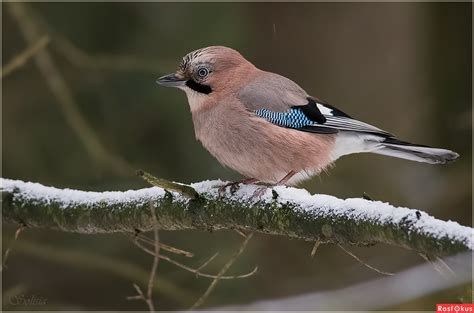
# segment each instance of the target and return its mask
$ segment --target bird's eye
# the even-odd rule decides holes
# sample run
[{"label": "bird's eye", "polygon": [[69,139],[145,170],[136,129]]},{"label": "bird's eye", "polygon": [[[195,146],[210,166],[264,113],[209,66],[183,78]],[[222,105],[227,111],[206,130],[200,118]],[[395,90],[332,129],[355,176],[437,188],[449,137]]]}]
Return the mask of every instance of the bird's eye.
[{"label": "bird's eye", "polygon": [[204,78],[205,77],[209,74],[209,70],[207,68],[203,67],[202,67],[198,69],[197,73],[200,78]]}]

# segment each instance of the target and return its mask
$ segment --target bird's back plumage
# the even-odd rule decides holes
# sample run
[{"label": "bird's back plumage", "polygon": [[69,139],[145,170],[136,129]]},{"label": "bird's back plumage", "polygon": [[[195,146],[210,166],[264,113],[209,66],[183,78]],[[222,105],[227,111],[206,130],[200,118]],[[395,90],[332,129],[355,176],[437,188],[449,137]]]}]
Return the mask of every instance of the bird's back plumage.
[{"label": "bird's back plumage", "polygon": [[353,144],[342,143],[343,147],[334,147],[345,152],[339,155],[334,154],[334,160],[343,155],[363,152],[369,152],[421,162],[436,164],[442,164],[450,162],[457,158],[458,154],[449,150],[429,147],[398,140],[390,133],[367,123],[355,119],[338,109],[306,94],[304,90],[292,81],[279,75],[263,71],[256,79],[249,83],[238,93],[239,98],[247,109],[252,110],[258,116],[275,125],[313,133],[322,134],[341,133],[340,137],[353,139]]}]

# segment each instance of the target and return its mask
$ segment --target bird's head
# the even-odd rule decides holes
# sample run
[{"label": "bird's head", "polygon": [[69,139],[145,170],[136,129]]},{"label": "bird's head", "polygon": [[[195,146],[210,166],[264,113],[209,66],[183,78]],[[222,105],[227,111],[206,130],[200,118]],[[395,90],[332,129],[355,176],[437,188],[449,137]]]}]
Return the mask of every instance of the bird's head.
[{"label": "bird's head", "polygon": [[230,48],[219,46],[211,46],[191,52],[184,56],[176,72],[159,78],[156,83],[164,86],[175,87],[179,88],[185,91],[191,104],[199,99],[200,101],[225,89],[241,75],[240,71],[254,66],[249,62],[238,52]]}]

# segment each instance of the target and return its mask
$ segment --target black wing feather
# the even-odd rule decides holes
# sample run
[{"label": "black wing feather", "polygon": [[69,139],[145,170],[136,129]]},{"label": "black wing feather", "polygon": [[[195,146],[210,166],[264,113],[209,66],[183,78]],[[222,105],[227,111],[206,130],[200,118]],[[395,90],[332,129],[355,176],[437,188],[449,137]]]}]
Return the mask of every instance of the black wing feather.
[{"label": "black wing feather", "polygon": [[308,102],[306,105],[298,106],[294,106],[291,108],[296,108],[300,110],[305,114],[307,118],[315,122],[320,124],[324,124],[326,122],[326,118],[321,112],[318,107],[316,102],[311,98],[307,97]]}]

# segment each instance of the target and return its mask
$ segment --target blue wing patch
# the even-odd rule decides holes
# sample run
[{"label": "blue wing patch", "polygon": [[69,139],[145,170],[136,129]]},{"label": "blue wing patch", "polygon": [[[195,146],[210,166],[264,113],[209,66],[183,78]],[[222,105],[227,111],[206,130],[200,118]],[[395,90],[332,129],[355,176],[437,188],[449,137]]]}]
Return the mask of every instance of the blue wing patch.
[{"label": "blue wing patch", "polygon": [[306,117],[306,115],[299,109],[293,108],[285,112],[277,112],[271,111],[267,109],[261,109],[254,111],[256,115],[267,120],[268,121],[279,126],[291,128],[302,128],[306,126],[313,126],[315,122]]},{"label": "blue wing patch", "polygon": [[273,124],[283,127],[291,128],[303,131],[324,134],[330,134],[339,132],[337,129],[318,126],[318,124],[308,118],[304,112],[298,108],[292,108],[285,112],[276,112],[266,109],[260,109],[253,111],[257,116],[263,118]]}]

